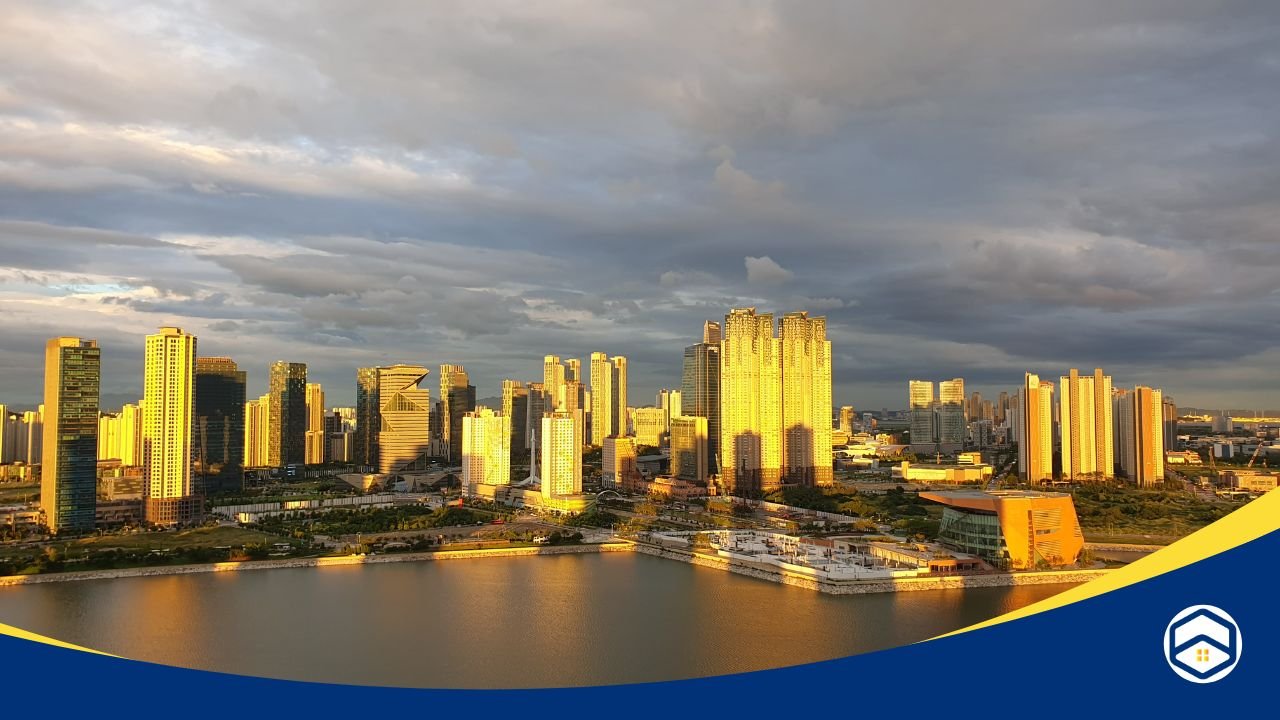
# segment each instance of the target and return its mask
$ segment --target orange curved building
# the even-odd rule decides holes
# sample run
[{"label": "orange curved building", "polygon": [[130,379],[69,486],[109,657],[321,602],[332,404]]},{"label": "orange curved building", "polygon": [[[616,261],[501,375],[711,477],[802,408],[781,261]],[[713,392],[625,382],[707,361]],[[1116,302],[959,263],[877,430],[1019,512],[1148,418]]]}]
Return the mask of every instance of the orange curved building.
[{"label": "orange curved building", "polygon": [[1084,546],[1084,539],[1070,494],[1032,491],[974,491],[921,492],[920,497],[945,505],[939,536],[940,542],[959,551],[979,556],[998,567],[1015,570],[1028,570],[1040,567],[1062,567],[1077,563]]}]

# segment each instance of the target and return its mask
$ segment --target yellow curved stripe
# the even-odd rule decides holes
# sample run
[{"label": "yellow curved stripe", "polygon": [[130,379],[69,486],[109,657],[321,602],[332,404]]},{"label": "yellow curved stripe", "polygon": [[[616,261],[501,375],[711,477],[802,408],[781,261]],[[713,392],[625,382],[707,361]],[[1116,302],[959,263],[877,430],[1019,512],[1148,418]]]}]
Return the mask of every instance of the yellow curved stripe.
[{"label": "yellow curved stripe", "polygon": [[17,638],[73,650],[115,657],[119,657],[109,653],[69,643],[11,626],[0,622],[0,634],[11,636]]},{"label": "yellow curved stripe", "polygon": [[1280,489],[1256,499],[1217,521],[1147,556],[1098,578],[1043,600],[988,620],[939,636],[946,637],[1022,618],[1085,600],[1156,577],[1242,545],[1280,528]]}]

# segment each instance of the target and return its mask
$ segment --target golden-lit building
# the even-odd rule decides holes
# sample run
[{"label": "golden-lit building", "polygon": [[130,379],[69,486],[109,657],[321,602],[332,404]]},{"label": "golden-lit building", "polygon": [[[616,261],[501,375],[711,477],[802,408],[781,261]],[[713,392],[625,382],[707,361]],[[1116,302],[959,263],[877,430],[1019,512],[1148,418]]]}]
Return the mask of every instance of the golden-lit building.
[{"label": "golden-lit building", "polygon": [[847,436],[853,434],[853,426],[855,418],[855,408],[852,406],[841,406],[839,413],[839,430]]},{"label": "golden-lit building", "polygon": [[322,386],[317,383],[307,383],[305,399],[307,419],[305,435],[305,453],[304,462],[309,465],[322,464],[327,460],[325,451],[326,437],[324,422],[324,392]]},{"label": "golden-lit building", "polygon": [[99,420],[98,453],[99,460],[115,459],[120,461],[122,466],[133,467],[140,465],[142,453],[141,439],[141,406],[134,404],[125,404],[119,413],[105,415]]},{"label": "golden-lit building", "polygon": [[244,448],[245,457],[244,464],[245,468],[260,468],[269,466],[270,413],[271,405],[270,395],[266,394],[255,400],[248,400],[245,405]]},{"label": "golden-lit building", "polygon": [[1153,487],[1164,482],[1164,416],[1162,390],[1137,385],[1132,391],[1121,390],[1113,393],[1113,410],[1115,422],[1115,446],[1121,473],[1125,478],[1141,487]]},{"label": "golden-lit building", "polygon": [[44,385],[44,406],[40,494],[40,506],[44,513],[46,526],[53,532],[89,532],[94,529],[96,506],[96,472],[99,420],[100,351],[96,341],[73,337],[57,337],[49,340],[46,345]]},{"label": "golden-lit building", "polygon": [[1053,478],[1053,384],[1041,381],[1036,374],[1026,373],[1023,384],[1018,396],[1019,403],[1017,429],[1019,475],[1026,483],[1049,483]]},{"label": "golden-lit building", "polygon": [[911,445],[921,447],[934,445],[936,434],[936,428],[934,384],[932,381],[908,380],[909,392],[910,434]]},{"label": "golden-lit building", "polygon": [[672,418],[669,438],[670,456],[670,475],[675,478],[701,485],[706,485],[708,477],[708,418],[695,416],[677,416]]},{"label": "golden-lit building", "polygon": [[669,432],[672,419],[680,416],[682,403],[681,390],[664,389],[659,390],[656,399],[656,406],[662,409],[664,418],[664,431]]},{"label": "golden-lit building", "polygon": [[772,313],[757,314],[754,308],[737,308],[727,314],[722,329],[720,380],[721,484],[725,493],[737,495],[754,495],[776,489],[781,483],[781,447],[782,425],[780,346],[774,334]]},{"label": "golden-lit building", "polygon": [[782,419],[782,434],[781,453],[784,482],[810,486],[824,486],[833,483],[832,430],[833,408],[832,402],[831,343],[826,337],[826,317],[809,317],[808,312],[792,312],[783,316],[779,323],[780,368]]},{"label": "golden-lit building", "polygon": [[1068,566],[1077,563],[1084,547],[1084,539],[1070,494],[1030,491],[969,491],[920,492],[920,497],[944,505],[938,541],[957,551],[978,556],[997,567],[1013,570],[1027,570]]},{"label": "golden-lit building", "polygon": [[474,494],[473,487],[477,485],[510,485],[511,435],[511,418],[485,407],[481,406],[463,416],[462,433],[462,487],[469,494]]},{"label": "golden-lit building", "polygon": [[636,445],[642,446],[659,447],[662,443],[665,413],[661,408],[651,407],[635,408],[634,419]]},{"label": "golden-lit building", "polygon": [[203,499],[195,491],[192,475],[193,461],[194,391],[197,338],[175,327],[163,327],[158,333],[146,336],[144,377],[143,436],[144,457],[143,472],[144,518],[150,524],[171,526],[196,521],[202,514]]},{"label": "golden-lit building", "polygon": [[612,365],[609,410],[612,433],[618,435],[631,434],[628,425],[628,362],[625,356],[614,356],[609,359]]},{"label": "golden-lit building", "polygon": [[545,413],[562,410],[565,399],[565,368],[559,356],[553,355],[546,355],[544,359],[543,388]]},{"label": "golden-lit building", "polygon": [[965,442],[967,434],[967,424],[965,408],[966,395],[963,378],[955,378],[950,380],[940,381],[938,385],[939,395],[937,410],[937,441],[949,450],[959,448]]},{"label": "golden-lit building", "polygon": [[616,436],[605,438],[602,448],[602,486],[615,488],[632,486],[639,476],[637,463],[636,438],[629,436]]},{"label": "golden-lit building", "polygon": [[1111,377],[1103,374],[1101,369],[1095,369],[1093,375],[1081,376],[1075,368],[1060,378],[1059,393],[1059,421],[1061,440],[1062,479],[1070,480],[1093,479],[1099,480],[1113,478],[1115,463]]},{"label": "golden-lit building", "polygon": [[503,379],[502,384],[502,399],[501,414],[510,419],[510,447],[512,457],[523,458],[527,455],[528,449],[527,440],[528,434],[527,430],[530,392],[523,382],[511,379]]},{"label": "golden-lit building", "polygon": [[378,389],[380,426],[377,439],[379,461],[378,472],[385,474],[426,469],[430,442],[430,416],[431,412],[430,389],[425,383],[429,370],[421,365],[398,364],[379,368]]},{"label": "golden-lit building", "polygon": [[561,411],[545,413],[541,421],[541,495],[547,500],[563,496],[580,494],[582,487],[582,457],[579,426],[582,421],[581,411],[573,413]]},{"label": "golden-lit building", "polygon": [[440,369],[440,426],[437,433],[447,448],[448,456],[451,462],[459,462],[462,450],[462,441],[461,437],[463,416],[475,408],[475,387],[470,384],[468,375],[463,365],[441,364]]},{"label": "golden-lit building", "polygon": [[306,454],[307,409],[306,404],[307,365],[304,363],[277,361],[271,365],[269,373],[270,416],[269,433],[269,453],[268,464],[272,467],[281,467],[305,462]]},{"label": "golden-lit building", "polygon": [[592,352],[589,358],[589,367],[591,391],[591,445],[603,446],[605,438],[626,433],[616,433],[613,423],[614,413],[613,389],[612,391],[613,366],[605,352]]}]

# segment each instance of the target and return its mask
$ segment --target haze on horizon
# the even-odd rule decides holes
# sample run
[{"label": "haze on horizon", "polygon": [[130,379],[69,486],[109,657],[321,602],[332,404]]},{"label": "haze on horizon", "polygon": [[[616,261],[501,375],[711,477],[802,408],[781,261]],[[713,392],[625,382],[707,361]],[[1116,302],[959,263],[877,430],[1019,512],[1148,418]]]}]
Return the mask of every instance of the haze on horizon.
[{"label": "haze on horizon", "polygon": [[585,359],[594,349],[630,357],[631,395],[645,405],[658,387],[678,387],[682,348],[735,305],[827,315],[834,352],[835,404],[903,408],[909,379],[965,378],[970,390],[1013,389],[1027,370],[1051,379],[1071,368],[1103,367],[1119,386],[1160,386],[1183,407],[1280,407],[1280,139],[1280,7],[1268,2],[1124,2],[925,4],[717,2],[156,3],[12,1],[0,8],[0,367],[0,403],[38,402],[45,339],[61,334],[96,338],[103,348],[103,408],[140,396],[143,335],[172,323],[198,335],[202,355],[231,355],[249,374],[250,396],[262,392],[271,360],[305,361],[334,406],[353,403],[355,367],[400,362],[465,364],[481,397],[497,395],[501,378],[538,379],[544,353]]}]

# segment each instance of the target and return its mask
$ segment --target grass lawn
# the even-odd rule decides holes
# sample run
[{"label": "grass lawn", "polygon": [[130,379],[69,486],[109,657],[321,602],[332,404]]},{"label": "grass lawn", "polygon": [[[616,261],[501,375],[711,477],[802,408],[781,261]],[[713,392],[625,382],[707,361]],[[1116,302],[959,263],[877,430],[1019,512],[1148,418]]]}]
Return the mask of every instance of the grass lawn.
[{"label": "grass lawn", "polygon": [[126,535],[113,535],[80,539],[72,542],[73,547],[118,548],[133,550],[147,550],[167,548],[200,547],[209,548],[223,546],[237,547],[247,544],[261,543],[270,544],[285,541],[279,536],[248,529],[218,526],[175,531],[141,533]]}]

